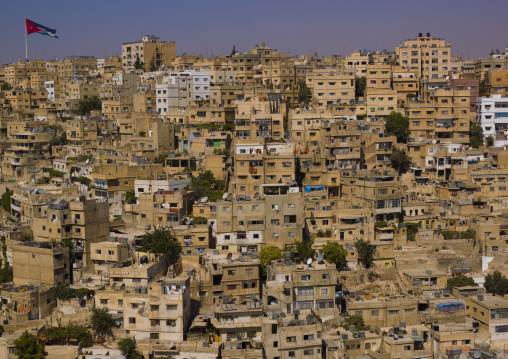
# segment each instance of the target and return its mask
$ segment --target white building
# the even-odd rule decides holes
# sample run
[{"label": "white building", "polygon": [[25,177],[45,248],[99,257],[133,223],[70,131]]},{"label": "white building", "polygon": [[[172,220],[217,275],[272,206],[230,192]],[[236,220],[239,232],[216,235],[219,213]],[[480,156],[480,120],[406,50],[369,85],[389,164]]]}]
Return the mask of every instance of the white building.
[{"label": "white building", "polygon": [[192,98],[194,101],[203,100],[210,100],[210,72],[192,71],[185,71],[183,72],[174,72],[170,74],[170,78],[190,77],[192,81]]},{"label": "white building", "polygon": [[156,85],[156,92],[157,110],[161,115],[165,115],[171,111],[186,110],[191,103],[193,90],[192,85],[192,78],[187,74],[182,74],[181,76],[177,73],[162,78],[162,83]]},{"label": "white building", "polygon": [[477,101],[477,121],[482,127],[485,138],[492,136],[495,141],[495,147],[504,147],[508,145],[508,97],[503,97],[499,94],[494,94],[489,97],[480,97]]},{"label": "white building", "polygon": [[55,82],[53,81],[45,81],[45,89],[47,93],[48,99],[50,101],[54,102],[55,100]]}]

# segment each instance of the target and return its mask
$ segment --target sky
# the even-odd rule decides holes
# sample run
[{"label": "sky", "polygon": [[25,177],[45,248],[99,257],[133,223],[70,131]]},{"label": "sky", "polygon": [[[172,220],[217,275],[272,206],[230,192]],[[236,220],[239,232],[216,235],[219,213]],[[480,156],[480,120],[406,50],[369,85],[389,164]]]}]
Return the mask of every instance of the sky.
[{"label": "sky", "polygon": [[291,55],[348,55],[352,52],[361,49],[393,51],[404,39],[415,38],[420,33],[430,32],[432,37],[444,38],[452,45],[452,56],[461,56],[465,59],[487,57],[492,49],[500,49],[503,53],[507,43],[508,29],[506,18],[508,0],[351,0],[347,1],[301,0],[257,0],[253,1],[205,0],[136,0],[88,0],[84,1],[64,0],[2,0],[0,11],[0,62],[4,64],[14,62],[25,56],[25,17],[38,23],[57,30],[58,39],[36,34],[28,35],[29,58],[52,59],[84,55],[102,57],[120,54],[122,43],[136,41],[146,34],[152,34],[164,41],[175,41],[177,54],[185,53],[212,56],[230,54],[234,44],[238,52],[249,52],[254,45],[264,43],[270,47]]}]

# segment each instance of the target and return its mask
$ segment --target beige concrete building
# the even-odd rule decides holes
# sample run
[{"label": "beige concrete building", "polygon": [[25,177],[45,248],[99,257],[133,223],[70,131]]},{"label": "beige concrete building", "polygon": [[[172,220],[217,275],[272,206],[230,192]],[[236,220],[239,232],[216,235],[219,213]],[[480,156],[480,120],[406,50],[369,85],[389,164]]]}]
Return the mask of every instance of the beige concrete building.
[{"label": "beige concrete building", "polygon": [[450,65],[451,59],[451,49],[450,44],[443,39],[435,38],[431,37],[429,32],[424,36],[420,33],[416,39],[407,40],[396,49],[397,64],[406,69],[413,69],[418,70],[418,78],[426,77],[431,82],[434,80],[441,80],[445,79],[451,69]]},{"label": "beige concrete building", "polygon": [[149,71],[152,60],[154,63],[157,70],[163,67],[170,66],[172,62],[176,57],[176,46],[174,42],[160,42],[159,38],[152,35],[146,35],[136,42],[122,43],[122,61],[123,69],[127,71],[133,70],[135,62],[139,58],[140,62],[144,64],[144,71]]},{"label": "beige concrete building", "polygon": [[69,257],[69,249],[65,248],[46,242],[27,242],[12,246],[13,279],[14,285],[19,286],[25,284],[37,286],[44,285],[49,288],[58,286],[61,282],[66,285],[70,284],[70,271],[71,263]]},{"label": "beige concrete building", "polygon": [[332,68],[333,69],[315,69],[311,72],[307,73],[306,80],[307,86],[312,90],[312,99],[324,105],[329,105],[337,103],[349,103],[355,100],[355,77],[352,72],[342,73],[337,70]]},{"label": "beige concrete building", "polygon": [[336,266],[329,263],[324,260],[319,261],[315,261],[310,265],[299,261],[295,264],[288,258],[278,261],[274,261],[267,266],[267,278],[266,287],[263,296],[264,309],[269,313],[298,313],[303,317],[309,314],[314,313],[318,314],[323,320],[332,319],[336,310],[335,297],[337,281],[337,275]]}]

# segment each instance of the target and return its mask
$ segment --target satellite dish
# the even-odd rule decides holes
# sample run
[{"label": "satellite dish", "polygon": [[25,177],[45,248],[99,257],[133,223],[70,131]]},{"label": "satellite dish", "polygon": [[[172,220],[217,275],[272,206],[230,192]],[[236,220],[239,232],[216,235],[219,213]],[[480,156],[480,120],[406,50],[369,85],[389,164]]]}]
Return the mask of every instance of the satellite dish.
[{"label": "satellite dish", "polygon": [[479,350],[475,350],[477,351],[474,351],[473,357],[476,359],[479,359],[481,356],[481,351]]},{"label": "satellite dish", "polygon": [[228,253],[227,257],[225,258],[228,260],[232,258],[232,253]]},{"label": "satellite dish", "polygon": [[229,192],[226,192],[224,193],[222,198],[224,199],[222,200],[226,200],[229,194],[227,193]]},{"label": "satellite dish", "polygon": [[464,351],[460,354],[459,359],[468,359],[468,353]]},{"label": "satellite dish", "polygon": [[306,261],[307,265],[309,265],[310,266],[312,262],[312,258],[308,258],[307,263]]},{"label": "satellite dish", "polygon": [[320,253],[317,258],[318,261],[322,261],[323,259],[323,254]]}]

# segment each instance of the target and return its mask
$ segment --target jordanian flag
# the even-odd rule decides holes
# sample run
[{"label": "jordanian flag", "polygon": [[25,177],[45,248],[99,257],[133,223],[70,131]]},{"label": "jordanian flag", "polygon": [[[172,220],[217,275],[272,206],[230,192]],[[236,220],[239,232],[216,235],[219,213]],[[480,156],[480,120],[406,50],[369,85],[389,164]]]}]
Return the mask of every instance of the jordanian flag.
[{"label": "jordanian flag", "polygon": [[51,37],[58,38],[57,34],[56,36],[56,31],[57,30],[46,27],[35,22],[27,19],[25,19],[26,23],[26,27],[27,35],[34,33],[38,33],[44,35],[50,36]]}]

